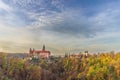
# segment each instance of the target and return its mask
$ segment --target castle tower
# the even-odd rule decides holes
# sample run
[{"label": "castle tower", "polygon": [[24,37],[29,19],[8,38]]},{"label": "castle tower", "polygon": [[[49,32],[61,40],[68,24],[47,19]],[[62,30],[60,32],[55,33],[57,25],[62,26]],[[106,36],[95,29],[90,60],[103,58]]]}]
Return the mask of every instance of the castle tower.
[{"label": "castle tower", "polygon": [[45,51],[45,45],[43,45],[43,49],[41,50]]},{"label": "castle tower", "polygon": [[32,49],[30,48],[29,50],[29,54],[31,54],[32,53]]}]

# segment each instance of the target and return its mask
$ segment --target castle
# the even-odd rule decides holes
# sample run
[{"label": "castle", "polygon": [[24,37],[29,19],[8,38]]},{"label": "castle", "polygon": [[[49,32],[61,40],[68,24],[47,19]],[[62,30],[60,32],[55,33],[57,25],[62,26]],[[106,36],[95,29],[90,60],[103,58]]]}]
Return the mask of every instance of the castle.
[{"label": "castle", "polygon": [[46,51],[45,49],[45,45],[43,45],[43,49],[42,50],[38,50],[32,49],[30,47],[29,53],[30,57],[37,56],[39,58],[49,58],[51,54],[51,52],[50,51]]}]

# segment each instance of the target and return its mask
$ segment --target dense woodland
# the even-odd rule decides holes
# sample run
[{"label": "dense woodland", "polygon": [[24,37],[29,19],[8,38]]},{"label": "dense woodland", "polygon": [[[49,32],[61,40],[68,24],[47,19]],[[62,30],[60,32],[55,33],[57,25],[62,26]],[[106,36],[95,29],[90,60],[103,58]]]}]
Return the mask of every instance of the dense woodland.
[{"label": "dense woodland", "polygon": [[86,56],[82,55],[78,57],[71,57],[67,56],[63,57],[51,58],[51,60],[41,59],[39,60],[35,59],[31,60],[18,58],[12,57],[7,57],[7,54],[3,53],[1,53],[0,56],[0,80],[120,80],[120,53],[115,53],[117,54],[111,53],[105,53],[97,54]]}]

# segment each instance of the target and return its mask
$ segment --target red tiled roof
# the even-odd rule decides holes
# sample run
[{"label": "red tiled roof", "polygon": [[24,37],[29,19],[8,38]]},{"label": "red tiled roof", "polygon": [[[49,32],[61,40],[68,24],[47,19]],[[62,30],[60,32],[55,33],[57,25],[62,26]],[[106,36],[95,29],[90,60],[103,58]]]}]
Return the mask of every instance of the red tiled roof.
[{"label": "red tiled roof", "polygon": [[42,51],[36,50],[33,52],[38,53],[50,53],[50,51]]}]

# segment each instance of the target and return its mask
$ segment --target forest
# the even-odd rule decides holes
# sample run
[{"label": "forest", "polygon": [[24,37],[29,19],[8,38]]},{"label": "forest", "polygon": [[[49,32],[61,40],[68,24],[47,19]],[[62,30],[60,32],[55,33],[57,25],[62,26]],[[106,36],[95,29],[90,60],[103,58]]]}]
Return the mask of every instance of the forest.
[{"label": "forest", "polygon": [[38,60],[36,59],[30,60],[26,58],[25,59],[13,57],[8,57],[7,54],[3,53],[0,54],[0,80],[120,80],[120,53],[112,53],[113,52],[109,53],[91,54],[87,56],[82,55],[78,57],[71,56],[73,57],[68,56],[53,58],[49,59],[51,60],[42,59]]}]

